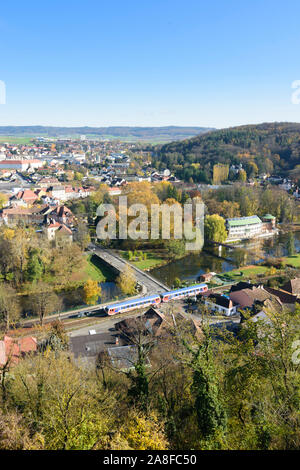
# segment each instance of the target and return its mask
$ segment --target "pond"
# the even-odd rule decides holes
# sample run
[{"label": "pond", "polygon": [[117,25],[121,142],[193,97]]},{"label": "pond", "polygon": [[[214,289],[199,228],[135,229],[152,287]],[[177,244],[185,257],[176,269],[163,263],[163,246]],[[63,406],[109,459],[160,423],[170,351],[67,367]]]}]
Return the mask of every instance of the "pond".
[{"label": "pond", "polygon": [[[173,261],[167,265],[151,270],[151,275],[171,286],[173,284],[176,277],[183,281],[193,282],[197,280],[200,275],[206,272],[211,271],[218,273],[230,271],[237,267],[231,259],[232,255],[232,250],[222,247],[221,254],[222,258],[218,258],[218,248],[210,248],[210,252],[205,250],[198,254],[190,254],[182,259]],[[280,232],[272,238],[258,239],[241,242],[235,245],[240,248],[246,249],[248,253],[248,257],[247,264],[253,264],[263,260],[267,257],[280,257],[288,255],[287,244],[289,236],[289,232]],[[294,231],[295,247],[295,251],[300,253],[300,231]]]}]

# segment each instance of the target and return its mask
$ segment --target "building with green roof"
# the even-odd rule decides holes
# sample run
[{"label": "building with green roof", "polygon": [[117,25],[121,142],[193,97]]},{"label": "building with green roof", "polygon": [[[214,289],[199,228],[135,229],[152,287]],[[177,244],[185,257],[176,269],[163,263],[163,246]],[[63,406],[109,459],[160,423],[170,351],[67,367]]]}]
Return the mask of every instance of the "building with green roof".
[{"label": "building with green roof", "polygon": [[263,221],[256,215],[252,216],[226,219],[226,227],[228,232],[228,236],[227,241],[231,241],[252,238],[256,237],[262,233],[263,225]]}]

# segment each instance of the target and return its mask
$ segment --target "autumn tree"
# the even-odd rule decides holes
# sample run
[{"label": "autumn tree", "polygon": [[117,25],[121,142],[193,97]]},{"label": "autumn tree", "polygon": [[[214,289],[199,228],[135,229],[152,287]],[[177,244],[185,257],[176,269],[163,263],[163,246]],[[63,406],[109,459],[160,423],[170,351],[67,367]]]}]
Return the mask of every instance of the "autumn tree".
[{"label": "autumn tree", "polygon": [[136,287],[136,280],[133,269],[131,266],[126,264],[124,269],[119,275],[117,278],[116,282],[118,286],[124,294],[128,294],[131,295],[135,293]]},{"label": "autumn tree", "polygon": [[162,202],[169,198],[169,192],[168,190],[170,186],[172,186],[170,182],[165,181],[161,181],[161,182],[156,183],[154,187],[154,191]]},{"label": "autumn tree", "polygon": [[4,323],[6,332],[10,329],[11,324],[16,322],[20,318],[21,310],[16,291],[12,287],[8,285],[0,284],[0,320]]},{"label": "autumn tree", "polygon": [[59,320],[54,320],[56,321],[51,322],[51,326],[45,337],[40,343],[40,350],[44,351],[45,350],[50,349],[54,351],[63,351],[69,349],[69,338],[64,327],[63,323]]},{"label": "autumn tree", "polygon": [[219,206],[219,215],[220,215],[226,219],[229,218],[240,217],[240,207],[238,202],[226,201],[225,199],[223,202],[218,204]]},{"label": "autumn tree", "polygon": [[206,216],[204,224],[205,236],[205,240],[208,241],[212,241],[219,242],[221,243],[225,241],[227,237],[227,233],[225,225],[225,220],[217,214],[212,214],[214,215],[210,215]]},{"label": "autumn tree", "polygon": [[90,243],[91,241],[89,230],[87,224],[83,223],[84,222],[79,222],[75,233],[74,240],[80,247],[82,251],[86,249]]},{"label": "autumn tree", "polygon": [[128,416],[125,424],[121,427],[120,432],[128,444],[128,449],[141,450],[164,450],[168,449],[169,445],[164,428],[163,424],[159,419],[157,415],[153,412],[150,415],[146,416],[140,412],[137,412],[133,410]]},{"label": "autumn tree", "polygon": [[27,305],[32,311],[35,314],[39,317],[40,323],[42,326],[45,317],[51,313],[53,313],[61,308],[62,303],[61,300],[54,291],[52,286],[48,284],[43,282],[39,282],[38,284],[32,284],[28,296]]},{"label": "autumn tree", "polygon": [[88,279],[84,285],[83,289],[84,295],[84,302],[89,305],[94,305],[97,301],[98,299],[101,295],[101,288],[96,280]]},{"label": "autumn tree", "polygon": [[11,404],[21,409],[26,423],[30,424],[31,431],[41,435],[46,449],[53,450],[90,450],[105,438],[114,425],[113,416],[113,411],[116,406],[115,396],[112,391],[106,392],[101,385],[97,384],[88,370],[78,367],[70,359],[67,353],[49,350],[44,353],[23,361],[14,368],[14,379],[10,387]]},{"label": "autumn tree", "polygon": [[229,171],[229,165],[223,164],[217,164],[213,166],[213,182],[214,184],[218,184],[228,179]]},{"label": "autumn tree", "polygon": [[1,193],[0,194],[0,209],[2,209],[7,203],[8,198],[5,194]]},{"label": "autumn tree", "polygon": [[21,227],[17,227],[14,232],[14,236],[10,240],[9,244],[10,246],[10,253],[12,257],[13,270],[15,277],[16,283],[22,283],[24,280],[24,274],[27,262],[30,239],[31,238],[30,233]]},{"label": "autumn tree", "polygon": [[66,279],[69,280],[70,276],[76,271],[80,270],[83,264],[83,259],[82,252],[80,248],[77,244],[65,245],[67,246],[57,248],[52,251],[52,260],[51,269],[57,280],[58,284],[65,283]]},{"label": "autumn tree", "polygon": [[151,209],[151,204],[159,204],[159,199],[157,195],[153,191],[149,182],[134,182],[127,184],[124,191],[124,195],[126,195],[128,200],[128,207],[134,204],[142,204],[147,207],[149,214]]},{"label": "autumn tree", "polygon": [[32,433],[29,426],[25,421],[23,416],[19,413],[15,411],[5,411],[0,409],[0,450],[43,450],[43,440],[41,435]]},{"label": "autumn tree", "polygon": [[245,170],[241,169],[239,172],[238,176],[238,180],[241,182],[246,182],[247,178],[247,174]]}]

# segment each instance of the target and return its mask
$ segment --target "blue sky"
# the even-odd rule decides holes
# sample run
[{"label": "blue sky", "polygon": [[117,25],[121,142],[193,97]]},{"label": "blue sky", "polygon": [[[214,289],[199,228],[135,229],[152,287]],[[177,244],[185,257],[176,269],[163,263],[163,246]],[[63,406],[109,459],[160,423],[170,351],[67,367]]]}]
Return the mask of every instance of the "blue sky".
[{"label": "blue sky", "polygon": [[300,0],[219,0],[215,1],[191,0],[99,0],[23,1],[17,0],[0,6],[0,79],[6,83],[6,104],[0,104],[0,125],[42,125],[81,126],[136,125],[140,126],[191,125],[221,127],[269,121],[300,121],[300,105],[291,104],[292,82],[300,79]]}]

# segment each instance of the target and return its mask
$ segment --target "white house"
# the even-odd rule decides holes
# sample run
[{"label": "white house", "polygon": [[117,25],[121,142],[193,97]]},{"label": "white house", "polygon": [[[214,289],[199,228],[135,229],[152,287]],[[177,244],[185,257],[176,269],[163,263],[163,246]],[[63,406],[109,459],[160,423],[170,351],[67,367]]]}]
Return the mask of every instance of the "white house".
[{"label": "white house", "polygon": [[214,294],[212,293],[205,297],[204,303],[211,311],[219,313],[223,315],[230,316],[236,314],[238,305],[234,302],[228,297],[224,295],[220,294]]},{"label": "white house", "polygon": [[44,163],[42,160],[34,159],[24,159],[20,160],[6,159],[8,160],[4,160],[0,161],[0,169],[13,169],[21,171],[25,171],[29,168],[37,169],[42,167]]}]

